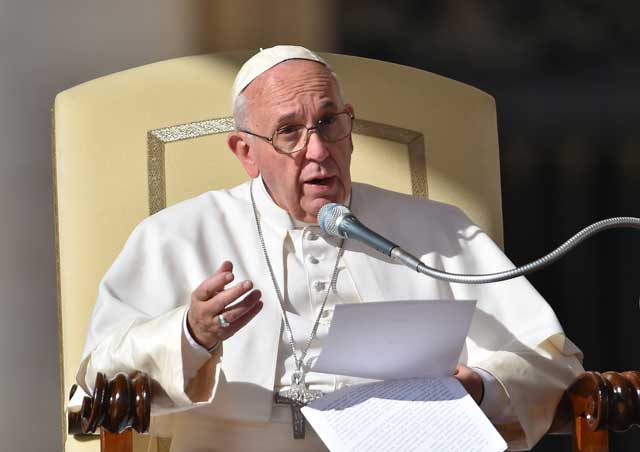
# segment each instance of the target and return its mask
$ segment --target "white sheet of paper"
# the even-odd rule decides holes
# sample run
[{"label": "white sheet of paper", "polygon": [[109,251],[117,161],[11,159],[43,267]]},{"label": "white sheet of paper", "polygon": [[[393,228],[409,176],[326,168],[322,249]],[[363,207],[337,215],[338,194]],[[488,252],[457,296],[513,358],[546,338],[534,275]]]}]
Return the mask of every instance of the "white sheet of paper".
[{"label": "white sheet of paper", "polygon": [[458,362],[475,308],[476,300],[410,300],[406,301],[380,302],[336,305],[331,326],[320,355],[311,370],[318,372],[383,380],[407,378],[434,377],[444,377],[452,375]]},{"label": "white sheet of paper", "polygon": [[467,452],[503,452],[507,446],[502,438],[455,377],[395,380],[386,382],[364,384],[345,388],[320,398],[301,410],[331,452],[367,452],[371,451],[418,452],[462,451]]}]

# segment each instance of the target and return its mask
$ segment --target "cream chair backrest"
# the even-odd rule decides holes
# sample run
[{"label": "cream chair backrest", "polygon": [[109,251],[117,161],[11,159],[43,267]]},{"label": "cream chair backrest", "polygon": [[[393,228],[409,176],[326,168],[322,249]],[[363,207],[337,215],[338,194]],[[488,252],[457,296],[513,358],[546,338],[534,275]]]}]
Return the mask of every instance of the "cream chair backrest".
[{"label": "cream chair backrest", "polygon": [[[231,127],[230,89],[236,72],[249,55],[245,52],[187,57],[147,65],[93,80],[60,93],[56,98],[54,112],[54,166],[59,283],[60,335],[64,395],[74,382],[99,281],[116,256],[135,225],[152,212],[207,190],[233,186],[248,178],[225,144],[226,133]],[[347,101],[354,105],[356,116],[352,178],[391,189],[458,205],[498,242],[502,244],[502,228],[498,144],[494,98],[470,86],[417,69],[374,60],[334,54],[323,54],[341,79]],[[71,439],[67,450],[79,446]]]}]

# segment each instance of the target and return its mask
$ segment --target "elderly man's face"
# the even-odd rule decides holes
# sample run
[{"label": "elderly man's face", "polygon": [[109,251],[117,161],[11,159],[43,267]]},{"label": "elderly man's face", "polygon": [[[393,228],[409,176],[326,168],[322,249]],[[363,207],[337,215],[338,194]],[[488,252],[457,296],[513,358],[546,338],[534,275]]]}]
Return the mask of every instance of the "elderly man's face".
[{"label": "elderly man's face", "polygon": [[[272,145],[261,139],[238,131],[229,136],[228,143],[251,177],[261,175],[274,201],[298,220],[315,223],[318,210],[328,202],[344,203],[351,192],[350,166],[352,147],[351,135],[337,142],[327,143],[315,132],[311,134],[306,148],[293,154],[281,154]],[[245,89],[247,129],[254,133],[269,137],[286,126],[295,125],[315,126],[318,122],[329,115],[346,111],[352,112],[351,106],[343,103],[334,79],[324,65],[306,60],[290,60],[277,65],[259,76]]]}]

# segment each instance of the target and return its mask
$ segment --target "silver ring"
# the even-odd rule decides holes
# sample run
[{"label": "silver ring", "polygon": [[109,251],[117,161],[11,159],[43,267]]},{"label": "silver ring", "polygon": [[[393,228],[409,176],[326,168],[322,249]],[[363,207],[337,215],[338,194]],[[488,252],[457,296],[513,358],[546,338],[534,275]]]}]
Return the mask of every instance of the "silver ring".
[{"label": "silver ring", "polygon": [[219,314],[217,317],[220,327],[225,328],[229,327],[232,324],[226,320],[223,315],[224,314]]}]

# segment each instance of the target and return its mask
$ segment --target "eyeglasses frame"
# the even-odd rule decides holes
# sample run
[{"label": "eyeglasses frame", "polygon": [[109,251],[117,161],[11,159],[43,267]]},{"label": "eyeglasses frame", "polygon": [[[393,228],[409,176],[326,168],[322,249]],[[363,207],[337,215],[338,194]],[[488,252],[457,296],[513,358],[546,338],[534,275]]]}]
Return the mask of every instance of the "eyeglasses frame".
[{"label": "eyeglasses frame", "polygon": [[302,124],[293,124],[297,127],[300,126],[306,129],[305,143],[301,148],[288,152],[282,150],[274,145],[274,140],[279,130],[274,131],[271,137],[260,135],[245,129],[238,129],[239,132],[243,132],[261,139],[269,143],[278,153],[290,155],[301,151],[307,148],[312,131],[316,131],[322,140],[331,143],[337,142],[352,134],[355,116],[350,110],[345,110],[340,112],[331,114],[334,116],[338,116],[343,114],[347,114],[351,120],[350,125],[349,132],[344,136],[335,140],[328,141],[318,132],[318,128],[322,125],[320,122],[322,120],[317,121],[315,126],[307,127]]}]

